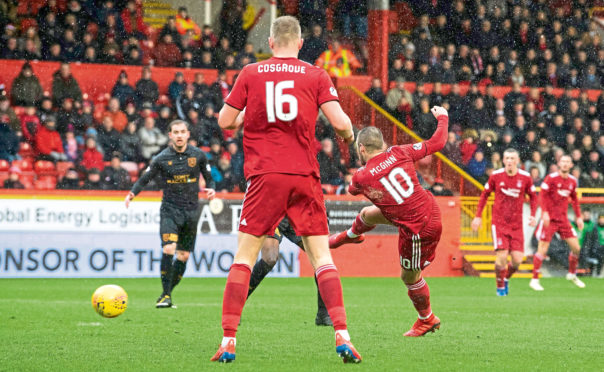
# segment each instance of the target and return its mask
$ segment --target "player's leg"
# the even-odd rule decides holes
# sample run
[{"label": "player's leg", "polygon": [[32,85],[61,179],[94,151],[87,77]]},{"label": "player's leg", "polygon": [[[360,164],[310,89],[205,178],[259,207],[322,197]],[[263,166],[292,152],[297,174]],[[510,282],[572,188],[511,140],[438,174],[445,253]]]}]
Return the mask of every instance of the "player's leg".
[{"label": "player's leg", "polygon": [[421,271],[408,270],[401,267],[401,278],[408,290],[408,295],[418,314],[418,318],[410,330],[403,335],[409,337],[419,337],[440,328],[440,320],[432,312],[430,301],[430,293],[428,285],[423,278]]},{"label": "player's leg", "polygon": [[508,259],[509,249],[498,249],[496,252],[495,268],[496,284],[496,292],[497,296],[507,296],[505,285],[507,275]]},{"label": "player's leg", "polygon": [[580,253],[581,248],[577,237],[570,237],[565,239],[566,243],[568,244],[570,249],[569,258],[569,265],[568,272],[565,278],[570,281],[578,287],[583,289],[585,286],[584,282],[579,279],[576,274]]},{"label": "player's leg", "polygon": [[219,349],[211,359],[212,361],[229,362],[235,360],[235,337],[243,308],[248,294],[252,266],[255,264],[267,234],[273,233],[286,210],[289,196],[289,185],[286,184],[287,176],[275,174],[267,174],[253,177],[249,180],[239,224],[238,247],[226,281],[223,299],[222,317],[223,339]]},{"label": "player's leg", "polygon": [[162,292],[156,303],[156,308],[168,308],[172,306],[171,297],[171,282],[173,274],[173,266],[174,256],[176,252],[179,232],[178,225],[179,212],[170,206],[163,204],[160,209],[160,237],[162,244],[162,257],[160,263],[160,275],[162,286]]},{"label": "player's leg", "polygon": [[522,230],[508,234],[509,240],[508,242],[509,246],[509,253],[511,257],[511,261],[507,263],[505,282],[505,291],[507,296],[509,293],[509,280],[513,274],[517,271],[524,258],[524,240],[523,231]]},{"label": "player's leg", "polygon": [[179,230],[179,241],[177,245],[176,258],[173,263],[173,267],[171,281],[171,286],[170,293],[179,284],[183,277],[186,270],[187,263],[190,256],[190,252],[194,251],[197,233],[197,228],[201,212],[200,207],[199,209],[184,212],[185,221],[184,222]]},{"label": "player's leg", "polygon": [[523,262],[524,258],[524,253],[523,251],[511,250],[510,253],[511,257],[511,261],[508,265],[507,274],[507,279],[510,279],[513,274],[518,271],[520,264]]},{"label": "player's leg", "polygon": [[547,256],[548,251],[552,236],[558,230],[555,224],[552,220],[547,227],[544,226],[543,221],[540,221],[536,231],[536,236],[539,241],[537,251],[533,257],[533,275],[529,285],[533,290],[539,291],[543,291],[544,289],[540,283],[539,276],[540,278],[540,270],[543,262]]},{"label": "player's leg", "polygon": [[265,277],[274,267],[279,257],[279,245],[280,239],[276,238],[276,234],[272,236],[267,236],[267,238],[264,242],[261,249],[261,259],[256,262],[252,270],[247,297],[251,295],[260,283]]},{"label": "player's leg", "polygon": [[350,229],[330,236],[329,241],[330,248],[334,249],[344,244],[353,243],[357,244],[364,241],[364,233],[370,231],[375,228],[377,224],[392,224],[383,215],[377,206],[370,206],[362,209],[360,213],[357,216]]},{"label": "player's leg", "polygon": [[336,343],[336,351],[346,364],[348,362],[361,363],[361,357],[355,349],[351,342],[347,327],[342,287],[339,274],[333,262],[329,247],[327,218],[320,181],[316,178],[308,176],[296,176],[294,197],[290,199],[287,208],[288,219],[296,234],[302,237],[303,244],[311,264],[315,270],[315,274],[320,293],[334,326]]}]

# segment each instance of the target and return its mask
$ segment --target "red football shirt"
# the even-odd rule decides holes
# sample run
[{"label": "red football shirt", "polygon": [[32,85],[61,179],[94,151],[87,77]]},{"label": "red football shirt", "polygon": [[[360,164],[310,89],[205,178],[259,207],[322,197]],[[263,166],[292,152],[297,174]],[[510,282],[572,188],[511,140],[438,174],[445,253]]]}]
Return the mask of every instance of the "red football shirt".
[{"label": "red football shirt", "polygon": [[245,159],[244,171],[246,179],[255,175],[267,173],[278,173],[319,176],[319,166],[316,158],[315,139],[315,125],[320,105],[329,101],[338,100],[337,92],[325,70],[294,58],[278,58],[274,57],[265,61],[248,65],[242,69],[225,103],[239,110],[245,109],[243,143]]},{"label": "red football shirt", "polygon": [[391,147],[384,152],[370,159],[364,167],[359,168],[354,175],[349,188],[349,192],[354,195],[361,193],[380,209],[383,215],[395,225],[408,227],[414,234],[419,233],[429,218],[434,202],[433,196],[420,185],[415,169],[414,162],[443,148],[447,138],[448,116],[439,116],[438,121],[438,127],[432,138],[427,141],[418,143]]},{"label": "red football shirt", "polygon": [[568,198],[571,198],[573,209],[577,217],[581,215],[579,204],[576,192],[577,184],[576,178],[569,174],[567,178],[563,178],[558,172],[553,172],[545,177],[541,185],[541,205],[542,211],[549,213],[550,220],[555,221],[568,222]]},{"label": "red football shirt", "polygon": [[535,216],[537,205],[537,200],[533,183],[529,173],[521,169],[514,176],[510,176],[506,173],[504,167],[493,171],[487,182],[481,195],[477,210],[476,216],[481,216],[489,196],[493,191],[495,194],[495,199],[492,212],[492,224],[503,230],[517,230],[522,231],[523,225],[523,204],[525,200],[525,195],[528,195],[530,200],[531,216]]}]

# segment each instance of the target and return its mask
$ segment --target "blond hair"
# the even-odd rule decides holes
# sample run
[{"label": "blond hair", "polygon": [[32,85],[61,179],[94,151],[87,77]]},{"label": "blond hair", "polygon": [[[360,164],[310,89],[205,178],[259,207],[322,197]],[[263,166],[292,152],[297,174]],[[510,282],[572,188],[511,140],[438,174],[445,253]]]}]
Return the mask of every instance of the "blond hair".
[{"label": "blond hair", "polygon": [[274,41],[275,46],[280,47],[286,47],[301,39],[301,30],[299,22],[297,19],[291,16],[282,16],[275,19],[271,26],[270,36]]},{"label": "blond hair", "polygon": [[383,150],[384,146],[384,142],[382,132],[378,128],[374,127],[365,127],[358,133],[357,140],[357,146],[362,144],[366,149],[370,153]]}]

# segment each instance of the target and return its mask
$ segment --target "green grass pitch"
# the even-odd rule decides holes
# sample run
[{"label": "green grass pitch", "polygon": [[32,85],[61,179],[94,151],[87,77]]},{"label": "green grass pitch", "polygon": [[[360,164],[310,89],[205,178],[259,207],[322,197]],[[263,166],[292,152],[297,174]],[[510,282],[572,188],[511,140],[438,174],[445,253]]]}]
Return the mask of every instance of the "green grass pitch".
[{"label": "green grass pitch", "polygon": [[[564,279],[542,279],[545,292],[537,293],[528,288],[528,279],[512,279],[509,298],[495,297],[494,279],[462,278],[429,278],[433,310],[442,320],[441,330],[418,339],[403,338],[403,334],[415,320],[416,315],[400,280],[388,278],[343,278],[350,334],[355,345],[364,358],[362,365],[344,365],[336,355],[332,328],[314,326],[316,306],[315,286],[311,278],[265,280],[247,303],[238,335],[237,361],[230,365],[218,365],[209,361],[221,339],[220,317],[224,279],[184,279],[173,294],[177,309],[154,309],[154,303],[160,291],[160,279],[5,279],[0,281],[0,371],[7,371],[194,371],[226,370],[241,371],[330,371],[339,369],[366,371],[600,371],[604,370],[604,281],[586,278],[587,289],[578,289]],[[122,285],[129,294],[129,307],[123,315],[114,319],[103,319],[91,309],[90,298],[97,286],[110,283]]]}]

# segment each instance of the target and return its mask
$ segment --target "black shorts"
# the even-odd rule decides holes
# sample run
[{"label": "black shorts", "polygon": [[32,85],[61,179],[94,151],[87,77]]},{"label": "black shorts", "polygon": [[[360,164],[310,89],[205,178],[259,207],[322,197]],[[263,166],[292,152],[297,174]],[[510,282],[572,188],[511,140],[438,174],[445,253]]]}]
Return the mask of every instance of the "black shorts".
[{"label": "black shorts", "polygon": [[168,244],[177,243],[177,250],[186,251],[190,252],[194,250],[197,232],[197,227],[201,212],[201,208],[191,210],[183,209],[167,203],[162,203],[160,210],[160,238],[163,246]]},{"label": "black shorts", "polygon": [[288,219],[286,215],[280,222],[276,230],[274,235],[269,235],[268,237],[278,240],[280,244],[283,238],[285,237],[304,250],[301,236],[297,236],[293,228],[290,224]]}]

